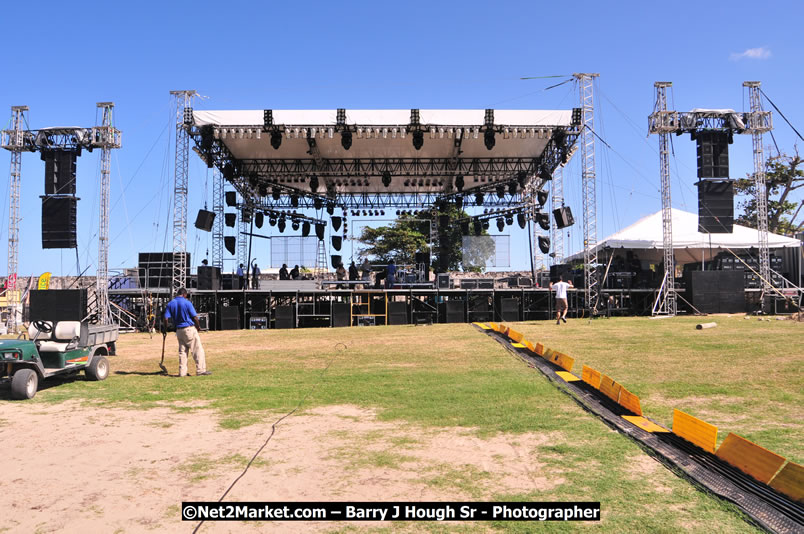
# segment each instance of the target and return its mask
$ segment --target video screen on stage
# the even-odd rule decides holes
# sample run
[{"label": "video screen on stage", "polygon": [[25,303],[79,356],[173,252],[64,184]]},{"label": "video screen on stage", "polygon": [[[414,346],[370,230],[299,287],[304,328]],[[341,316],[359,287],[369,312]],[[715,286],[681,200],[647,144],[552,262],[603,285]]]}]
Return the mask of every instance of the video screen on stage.
[{"label": "video screen on stage", "polygon": [[271,238],[271,259],[270,266],[273,268],[281,268],[284,263],[292,268],[295,265],[307,267],[311,269],[316,266],[317,237],[313,236],[306,237],[296,236],[286,236],[280,237],[276,236]]},{"label": "video screen on stage", "polygon": [[510,236],[506,235],[497,235],[495,236],[485,235],[479,236],[462,236],[462,265],[464,269],[477,268],[484,269],[510,267]]}]

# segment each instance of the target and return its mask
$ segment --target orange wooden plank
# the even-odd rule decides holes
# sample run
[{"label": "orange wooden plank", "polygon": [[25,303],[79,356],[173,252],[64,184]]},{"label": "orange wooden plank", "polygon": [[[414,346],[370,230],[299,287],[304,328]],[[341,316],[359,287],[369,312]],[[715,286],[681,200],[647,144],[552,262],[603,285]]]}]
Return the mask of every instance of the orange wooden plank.
[{"label": "orange wooden plank", "polygon": [[519,343],[523,338],[523,334],[515,330],[511,329],[509,329],[508,333],[508,337],[513,341]]},{"label": "orange wooden plank", "polygon": [[619,404],[633,413],[639,416],[643,414],[641,409],[639,397],[629,391],[623,386],[620,391],[619,401],[618,402]]},{"label": "orange wooden plank", "polygon": [[670,431],[656,424],[642,416],[622,416],[622,418],[626,420],[648,432],[653,433],[666,433]]},{"label": "orange wooden plank", "polygon": [[560,353],[558,359],[557,357],[556,363],[561,367],[567,371],[571,371],[574,364],[574,359],[566,354]]},{"label": "orange wooden plank", "polygon": [[535,347],[534,346],[530,341],[524,340],[522,342],[528,350],[535,353],[536,351]]},{"label": "orange wooden plank", "polygon": [[785,494],[796,502],[804,504],[804,467],[793,462],[788,462],[776,476],[771,481],[769,485],[781,493]]},{"label": "orange wooden plank", "polygon": [[588,366],[584,365],[582,371],[582,380],[586,383],[595,388],[598,389],[600,388],[601,376],[600,372]]},{"label": "orange wooden plank", "polygon": [[619,397],[620,391],[622,386],[607,375],[602,375],[600,383],[600,391],[606,396],[615,402],[619,402]]},{"label": "orange wooden plank", "polygon": [[494,322],[490,322],[489,325],[493,330],[498,331],[499,331],[499,326],[498,324]]},{"label": "orange wooden plank", "polygon": [[535,351],[534,351],[537,355],[542,356],[544,355],[544,348],[543,344],[539,343],[537,343],[535,347]]},{"label": "orange wooden plank", "polygon": [[716,426],[712,425],[683,412],[675,408],[673,420],[673,433],[709,452],[714,453],[718,430]]},{"label": "orange wooden plank", "polygon": [[759,481],[767,484],[773,477],[786,460],[782,457],[733,433],[729,434],[717,450],[716,456]]}]

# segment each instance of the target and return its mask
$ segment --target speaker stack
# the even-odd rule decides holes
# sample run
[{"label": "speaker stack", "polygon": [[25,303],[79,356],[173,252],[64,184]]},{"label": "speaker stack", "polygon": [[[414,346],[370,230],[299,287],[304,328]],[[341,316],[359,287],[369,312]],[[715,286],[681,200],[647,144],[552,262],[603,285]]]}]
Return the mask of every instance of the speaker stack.
[{"label": "speaker stack", "polygon": [[289,305],[275,307],[275,328],[280,329],[290,329],[294,328],[294,307]]},{"label": "speaker stack", "polygon": [[240,310],[238,306],[224,306],[220,308],[221,330],[236,330],[240,329]]},{"label": "speaker stack", "polygon": [[388,303],[388,325],[403,325],[408,324],[407,311],[407,303],[392,301]]},{"label": "speaker stack", "polygon": [[350,326],[351,315],[350,312],[350,303],[336,303],[338,302],[332,304],[332,327],[345,327]]},{"label": "speaker stack", "polygon": [[37,290],[30,291],[29,316],[31,321],[42,320],[57,322],[62,321],[81,321],[87,318],[87,288],[81,289]]},{"label": "speaker stack", "polygon": [[464,302],[457,300],[448,300],[446,303],[446,323],[460,323],[465,322],[464,311]]},{"label": "speaker stack", "polygon": [[730,180],[702,180],[697,183],[698,189],[698,208],[699,224],[698,231],[705,233],[732,233],[734,220],[734,182]]},{"label": "speaker stack", "polygon": [[220,268],[208,266],[199,266],[197,270],[197,288],[200,290],[221,290],[221,275]]},{"label": "speaker stack", "polygon": [[506,322],[512,322],[519,321],[519,301],[515,298],[503,298],[500,299],[502,320]]}]

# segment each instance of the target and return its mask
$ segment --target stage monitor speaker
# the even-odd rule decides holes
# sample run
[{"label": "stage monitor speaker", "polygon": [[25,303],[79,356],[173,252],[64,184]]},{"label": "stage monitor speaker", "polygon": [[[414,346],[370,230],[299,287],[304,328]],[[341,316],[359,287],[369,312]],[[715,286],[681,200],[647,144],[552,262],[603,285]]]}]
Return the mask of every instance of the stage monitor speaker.
[{"label": "stage monitor speaker", "polygon": [[729,138],[729,133],[724,131],[706,131],[697,133],[695,137],[696,142],[697,162],[697,176],[702,179],[713,178],[729,178],[729,172],[728,150]]},{"label": "stage monitor speaker", "polygon": [[208,266],[199,266],[197,270],[197,275],[198,282],[196,287],[200,290],[217,290],[221,289],[221,275],[220,268]]},{"label": "stage monitor speaker", "polygon": [[76,159],[79,154],[77,150],[53,149],[41,149],[40,156],[45,163],[45,195],[76,195]]},{"label": "stage monitor speaker", "polygon": [[294,328],[294,307],[289,305],[275,307],[275,328],[280,329],[290,329]]},{"label": "stage monitor speaker", "polygon": [[446,323],[460,323],[465,322],[464,309],[464,302],[456,300],[448,300],[446,303]]},{"label": "stage monitor speaker", "polygon": [[388,325],[403,325],[408,324],[407,302],[400,302],[392,301],[388,303]]},{"label": "stage monitor speaker", "polygon": [[222,277],[221,289],[226,290],[241,290],[239,277],[235,274],[223,274]]},{"label": "stage monitor speaker", "polygon": [[332,327],[346,327],[350,326],[351,317],[350,310],[350,303],[336,303],[338,302],[332,304]]},{"label": "stage monitor speaker", "polygon": [[460,288],[463,289],[477,289],[478,287],[478,283],[476,279],[462,279],[460,282]]},{"label": "stage monitor speaker", "polygon": [[224,221],[226,226],[229,227],[235,227],[237,218],[237,214],[235,213],[225,213],[224,216]]},{"label": "stage monitor speaker", "polygon": [[698,212],[699,220],[698,231],[705,233],[732,233],[734,220],[734,181],[708,180],[702,180],[697,183],[698,189]]},{"label": "stage monitor speaker", "polygon": [[563,228],[571,226],[574,224],[574,219],[570,208],[565,206],[557,209],[553,210],[553,214],[556,224],[557,228]]},{"label": "stage monitor speaker", "polygon": [[515,298],[500,298],[501,311],[500,314],[504,322],[512,322],[519,321],[519,300]]},{"label": "stage monitor speaker", "polygon": [[438,289],[450,289],[452,285],[449,273],[441,273],[437,275],[437,285]]},{"label": "stage monitor speaker", "polygon": [[225,193],[225,202],[227,207],[237,207],[237,193],[234,191],[228,191],[226,192]]},{"label": "stage monitor speaker", "polygon": [[81,321],[86,319],[87,313],[87,288],[82,289],[38,290],[30,290],[29,313],[30,321],[43,320],[56,322],[61,321]]},{"label": "stage monitor speaker", "polygon": [[208,232],[212,230],[215,217],[215,213],[213,212],[202,209],[198,211],[197,217],[195,223],[195,227],[198,229],[203,230]]},{"label": "stage monitor speaker", "polygon": [[494,280],[492,279],[478,279],[477,282],[477,288],[480,289],[494,289]]},{"label": "stage monitor speaker", "polygon": [[49,249],[77,248],[76,228],[77,208],[77,197],[53,197],[43,196],[42,201],[42,248]]},{"label": "stage monitor speaker", "polygon": [[562,276],[564,281],[569,281],[569,277],[571,276],[571,266],[568,264],[555,264],[550,266],[550,282],[555,283],[559,281],[559,277]]},{"label": "stage monitor speaker", "polygon": [[223,306],[219,308],[220,312],[219,314],[221,323],[221,330],[240,330],[240,308],[237,306]]}]

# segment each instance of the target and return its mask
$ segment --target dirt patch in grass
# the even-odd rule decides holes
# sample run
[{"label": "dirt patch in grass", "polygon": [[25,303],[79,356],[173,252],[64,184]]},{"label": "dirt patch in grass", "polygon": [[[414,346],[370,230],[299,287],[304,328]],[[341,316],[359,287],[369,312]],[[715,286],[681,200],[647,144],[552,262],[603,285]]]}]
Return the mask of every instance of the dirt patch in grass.
[{"label": "dirt patch in grass", "polygon": [[[146,532],[186,530],[194,526],[179,520],[180,501],[217,500],[267,438],[276,415],[263,417],[263,422],[235,430],[222,429],[214,412],[202,409],[182,413],[166,407],[140,411],[94,406],[89,417],[80,402],[71,401],[52,406],[35,406],[18,403],[0,404],[0,437],[6,448],[0,460],[0,471],[9,475],[0,480],[0,489],[7,498],[7,527],[19,532],[94,531]],[[540,447],[562,439],[561,434],[499,434],[484,440],[470,429],[425,428],[406,423],[377,421],[374,411],[353,406],[342,405],[317,408],[284,420],[261,455],[227,497],[230,501],[320,501],[335,500],[368,501],[378,499],[407,501],[489,499],[500,493],[517,493],[555,488],[564,482],[538,459]],[[238,532],[283,532],[328,531],[338,526],[331,523],[238,523]],[[229,532],[230,523],[209,523],[202,532]]]}]

